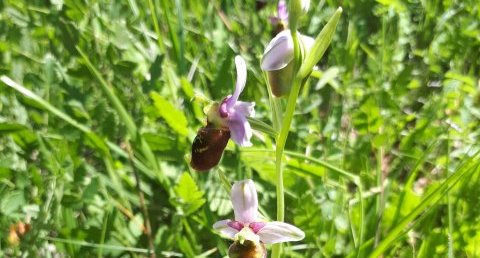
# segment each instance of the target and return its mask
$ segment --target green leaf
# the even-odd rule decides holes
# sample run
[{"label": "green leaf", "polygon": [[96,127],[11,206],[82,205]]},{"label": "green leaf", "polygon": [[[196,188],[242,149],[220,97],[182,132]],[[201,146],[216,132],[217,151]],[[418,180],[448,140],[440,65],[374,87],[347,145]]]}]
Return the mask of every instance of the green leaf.
[{"label": "green leaf", "polygon": [[252,118],[247,118],[252,128],[253,129],[267,134],[273,137],[275,137],[277,136],[277,132],[273,129],[273,127],[258,119]]},{"label": "green leaf", "polygon": [[13,123],[0,123],[0,134],[6,134],[23,130],[27,129],[24,125]]},{"label": "green leaf", "polygon": [[8,216],[8,215],[12,215],[14,213],[22,206],[26,203],[23,191],[17,190],[19,191],[13,191],[8,193],[0,199],[2,199],[2,200],[0,204],[0,212]]},{"label": "green leaf", "polygon": [[92,179],[90,183],[84,190],[82,196],[82,200],[84,201],[88,201],[92,200],[96,193],[98,192],[100,184],[99,179],[96,177]]},{"label": "green leaf", "polygon": [[192,213],[199,209],[205,202],[206,200],[203,198],[204,192],[199,190],[199,189],[195,182],[192,178],[188,173],[183,173],[178,183],[174,188],[175,193],[177,194],[178,200],[179,205],[181,205],[184,212],[187,215]]},{"label": "green leaf", "polygon": [[339,7],[322,30],[315,40],[314,44],[311,50],[306,58],[302,64],[298,73],[299,77],[302,79],[308,76],[311,72],[314,66],[319,62],[329,45],[331,41],[343,9]]},{"label": "green leaf", "polygon": [[172,129],[182,136],[186,136],[188,133],[188,127],[187,120],[184,114],[181,110],[176,109],[173,104],[163,97],[156,92],[152,92],[151,97],[158,112],[158,113]]}]

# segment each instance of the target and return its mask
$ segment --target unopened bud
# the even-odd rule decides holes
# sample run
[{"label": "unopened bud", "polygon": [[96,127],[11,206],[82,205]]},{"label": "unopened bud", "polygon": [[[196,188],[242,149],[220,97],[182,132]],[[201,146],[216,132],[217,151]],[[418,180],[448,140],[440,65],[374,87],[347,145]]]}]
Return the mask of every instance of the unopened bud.
[{"label": "unopened bud", "polygon": [[[271,41],[267,46],[262,59],[261,68],[267,72],[269,84],[271,88],[273,95],[277,97],[280,97],[288,95],[291,89],[293,79],[295,75],[295,65],[293,61],[294,55],[294,44],[290,30],[285,30],[280,33],[274,38]],[[308,52],[313,44],[314,39],[298,33],[299,47],[304,56]]]}]

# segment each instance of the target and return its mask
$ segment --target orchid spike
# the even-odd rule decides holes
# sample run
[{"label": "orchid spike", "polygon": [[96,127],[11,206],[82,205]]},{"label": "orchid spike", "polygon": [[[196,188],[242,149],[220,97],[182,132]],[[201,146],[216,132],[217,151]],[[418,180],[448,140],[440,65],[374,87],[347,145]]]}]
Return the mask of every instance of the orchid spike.
[{"label": "orchid spike", "polygon": [[254,107],[255,103],[239,101],[239,97],[244,88],[246,83],[247,71],[245,60],[240,56],[236,56],[235,60],[237,75],[237,80],[235,85],[235,89],[232,95],[228,95],[219,105],[215,105],[210,110],[208,114],[208,121],[213,123],[217,126],[227,128],[230,130],[231,138],[235,143],[241,146],[247,147],[252,145],[250,141],[252,134],[252,130],[247,118],[255,115]]},{"label": "orchid spike", "polygon": [[223,236],[234,240],[236,244],[240,244],[246,241],[250,244],[251,242],[259,244],[271,244],[292,241],[297,241],[302,240],[305,236],[304,232],[300,229],[287,223],[274,221],[275,222],[267,222],[259,220],[258,215],[258,198],[254,183],[251,179],[236,182],[231,189],[231,199],[234,211],[235,219],[233,220],[228,219],[219,221],[214,224],[213,228],[222,234]]},{"label": "orchid spike", "polygon": [[[294,69],[292,61],[294,57],[294,45],[290,30],[284,30],[272,39],[266,48],[261,63],[261,69],[267,72],[269,83],[273,93],[276,97],[280,97],[286,95],[290,92],[291,85],[294,75]],[[306,53],[310,51],[314,43],[314,39],[308,36],[298,34],[299,42],[303,53]]]}]

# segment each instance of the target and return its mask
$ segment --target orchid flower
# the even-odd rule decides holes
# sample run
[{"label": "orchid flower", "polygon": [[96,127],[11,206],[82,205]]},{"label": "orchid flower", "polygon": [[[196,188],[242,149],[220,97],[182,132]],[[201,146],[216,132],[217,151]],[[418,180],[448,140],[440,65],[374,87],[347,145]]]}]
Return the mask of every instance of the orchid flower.
[{"label": "orchid flower", "polygon": [[211,105],[207,113],[207,125],[199,130],[193,142],[192,147],[191,160],[190,164],[196,171],[206,171],[217,165],[221,158],[223,152],[230,138],[236,143],[241,146],[251,146],[250,138],[252,137],[252,129],[246,117],[251,117],[255,115],[254,108],[255,103],[239,101],[238,99],[246,84],[247,70],[244,59],[240,56],[236,56],[235,61],[237,73],[237,78],[234,93],[225,97],[221,103],[216,103]]},{"label": "orchid flower", "polygon": [[252,130],[247,118],[255,115],[254,107],[255,103],[239,101],[238,99],[246,84],[247,70],[245,60],[240,56],[236,56],[235,59],[237,78],[233,95],[229,95],[218,105],[214,105],[207,114],[208,118],[208,122],[220,127],[226,128],[230,129],[231,139],[238,145],[246,147],[251,146],[250,138],[252,137]]},{"label": "orchid flower", "polygon": [[[292,61],[294,57],[294,45],[290,30],[284,30],[272,39],[265,49],[261,64],[261,69],[267,72],[269,82],[273,95],[280,97],[290,93],[291,83],[295,73]],[[308,36],[299,34],[299,41],[301,49],[305,53],[310,51],[314,43],[314,39]]]},{"label": "orchid flower", "polygon": [[286,25],[288,22],[288,15],[287,4],[285,0],[281,0],[278,2],[277,11],[277,16],[273,16],[269,17],[272,25],[284,24],[286,27]]},{"label": "orchid flower", "polygon": [[258,217],[258,202],[256,189],[253,181],[249,179],[237,182],[231,188],[231,199],[234,211],[235,219],[233,220],[228,219],[219,221],[214,224],[213,228],[222,234],[223,236],[234,240],[236,245],[243,244],[246,240],[249,244],[254,243],[258,245],[280,243],[290,241],[298,241],[303,239],[305,235],[303,231],[296,227],[287,223],[274,221],[270,222],[261,221]]}]

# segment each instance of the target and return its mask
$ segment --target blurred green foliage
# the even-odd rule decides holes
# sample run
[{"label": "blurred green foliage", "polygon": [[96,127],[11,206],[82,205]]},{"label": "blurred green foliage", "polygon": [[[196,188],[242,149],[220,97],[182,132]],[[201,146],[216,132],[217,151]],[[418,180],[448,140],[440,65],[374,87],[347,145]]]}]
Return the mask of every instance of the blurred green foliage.
[{"label": "blurred green foliage", "polygon": [[[264,47],[272,37],[274,29],[267,18],[275,14],[276,2],[268,1],[265,8],[258,10],[256,1],[206,1],[154,0],[142,1],[58,0],[5,0],[0,2],[0,75],[5,75],[0,84],[0,257],[147,257],[149,244],[139,190],[143,193],[150,220],[153,246],[158,257],[224,257],[230,242],[215,235],[210,226],[217,220],[231,217],[232,211],[228,193],[217,172],[222,171],[231,183],[252,173],[256,181],[263,215],[267,218],[275,218],[275,200],[273,140],[270,135],[259,133],[253,139],[255,148],[238,149],[229,143],[220,166],[207,173],[198,174],[188,168],[190,145],[197,131],[205,122],[202,98],[220,100],[233,91],[234,77],[233,57],[240,53],[249,64],[247,85],[241,99],[256,102],[257,118],[272,125],[266,87],[259,66]],[[301,93],[286,149],[286,220],[305,230],[306,240],[285,247],[287,257],[363,257],[383,253],[385,257],[480,257],[479,159],[477,154],[480,129],[480,2],[473,0],[384,0],[336,1],[313,1],[308,15],[301,20],[300,31],[315,37],[337,7],[342,6],[344,11],[331,46]],[[32,227],[25,233],[19,232],[18,223],[28,223]]]}]

